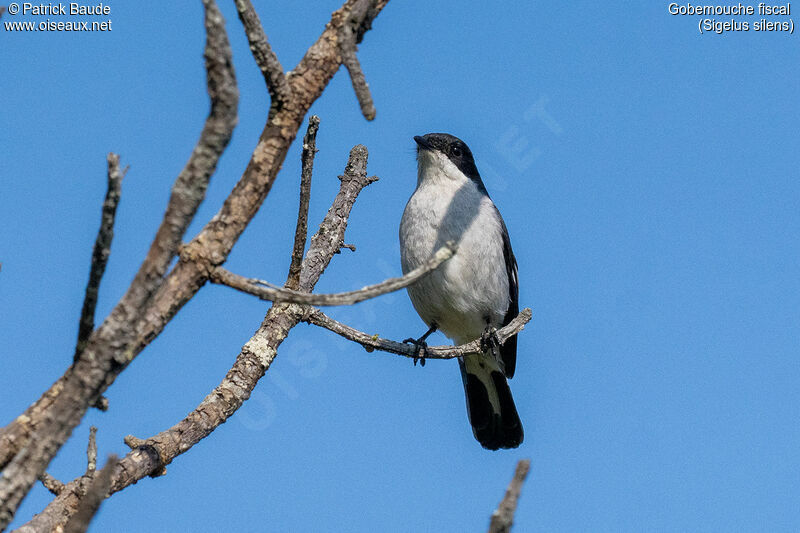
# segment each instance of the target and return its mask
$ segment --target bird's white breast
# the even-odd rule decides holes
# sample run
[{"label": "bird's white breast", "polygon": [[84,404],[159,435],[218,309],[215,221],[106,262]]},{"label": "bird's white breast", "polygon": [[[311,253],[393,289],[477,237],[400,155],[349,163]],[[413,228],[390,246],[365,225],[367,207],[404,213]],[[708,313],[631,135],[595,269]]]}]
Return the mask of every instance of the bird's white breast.
[{"label": "bird's white breast", "polygon": [[408,289],[414,307],[428,325],[435,322],[446,335],[459,343],[473,340],[479,336],[487,325],[500,326],[509,304],[508,274],[505,265],[501,219],[490,198],[445,157],[438,153],[424,152],[420,154],[418,186],[405,208],[400,227],[401,262],[404,273],[422,264],[440,247],[450,240],[456,242],[457,250],[455,256]]}]

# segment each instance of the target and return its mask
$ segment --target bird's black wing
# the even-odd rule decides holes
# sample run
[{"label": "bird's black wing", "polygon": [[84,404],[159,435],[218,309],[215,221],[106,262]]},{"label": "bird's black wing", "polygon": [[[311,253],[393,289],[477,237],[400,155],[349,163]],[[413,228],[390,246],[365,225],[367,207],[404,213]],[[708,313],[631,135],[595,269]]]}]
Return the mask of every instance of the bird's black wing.
[{"label": "bird's black wing", "polygon": [[[501,223],[502,230],[503,250],[506,269],[508,277],[509,293],[509,306],[503,321],[503,327],[515,318],[519,312],[519,295],[518,272],[517,263],[511,246],[510,237],[506,226],[498,211],[497,213]],[[514,376],[517,350],[517,336],[515,335],[506,341],[506,343],[500,347],[500,353],[504,366],[504,372],[506,377],[510,379]]]}]

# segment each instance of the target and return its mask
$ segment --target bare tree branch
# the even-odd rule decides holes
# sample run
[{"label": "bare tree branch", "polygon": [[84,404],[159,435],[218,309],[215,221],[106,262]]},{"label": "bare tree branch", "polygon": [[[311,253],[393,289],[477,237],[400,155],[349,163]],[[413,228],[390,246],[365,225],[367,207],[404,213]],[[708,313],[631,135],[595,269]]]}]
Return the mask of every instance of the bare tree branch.
[{"label": "bare tree branch", "polygon": [[220,267],[213,271],[210,280],[215,283],[224,285],[268,301],[311,305],[330,306],[350,305],[405,288],[431,272],[453,256],[455,252],[455,245],[450,242],[437,251],[428,261],[401,277],[390,278],[382,282],[354,291],[330,294],[315,294],[276,287],[268,282],[240,276]]},{"label": "bare tree branch", "polygon": [[[269,192],[288,149],[309,107],[320,95],[340,65],[340,58],[334,41],[339,28],[357,1],[349,0],[332,15],[331,21],[318,39],[309,49],[296,68],[286,75],[293,92],[292,102],[275,113],[271,113],[260,140],[243,175],[219,211],[195,238],[181,251],[181,259],[167,278],[138,326],[139,339],[137,344],[129,348],[125,365],[163,330],[164,326],[207,280],[211,270],[224,262],[233,246]],[[363,35],[386,2],[380,0],[376,5],[364,10],[358,22],[359,35]],[[107,383],[114,380],[112,375]]]},{"label": "bare tree branch", "polygon": [[[117,492],[146,477],[161,475],[165,472],[165,466],[180,454],[184,453],[223,423],[247,400],[258,381],[264,375],[276,355],[278,347],[292,329],[304,316],[305,308],[294,304],[274,304],[268,312],[262,324],[250,340],[244,345],[233,366],[219,385],[190,413],[176,425],[154,436],[144,440],[129,436],[124,440],[133,449],[119,461],[112,480],[111,493]],[[366,177],[366,148],[357,145],[351,152],[345,174],[341,179],[340,189],[311,244],[307,257],[314,257],[312,261],[306,260],[303,269],[304,290],[311,290],[338,249],[342,241],[351,209],[361,190],[376,179]],[[21,533],[52,530],[61,525],[76,511],[88,476],[84,475],[66,484],[64,490],[43,511],[20,529]],[[306,266],[314,269],[306,275]]]},{"label": "bare tree branch", "polygon": [[45,509],[15,531],[14,533],[39,533],[45,531],[56,531],[64,526],[69,518],[74,515],[92,480],[89,476],[83,475],[68,483],[63,484],[55,499],[51,501]]},{"label": "bare tree branch", "polygon": [[237,122],[237,111],[239,95],[232,60],[232,53],[224,27],[224,20],[214,0],[203,0],[207,38],[205,52],[208,91],[211,102],[211,108],[198,141],[187,163],[175,181],[165,214],[147,255],[120,305],[126,305],[132,309],[140,309],[162,283],[164,274],[178,251],[183,236],[204,198],[211,176],[214,172],[219,159],[229,142]]},{"label": "bare tree branch", "polygon": [[[185,452],[231,416],[249,396],[258,381],[270,366],[276,355],[278,346],[303,316],[304,308],[294,304],[275,304],[269,311],[258,331],[244,346],[235,363],[221,384],[210,393],[196,409],[175,426],[153,437],[143,440],[128,436],[125,442],[134,448],[120,463],[120,468],[111,489],[115,492],[147,476],[158,474],[178,455]],[[366,176],[367,150],[359,145],[352,149],[338,194],[314,237],[302,270],[305,290],[311,290],[338,249],[343,238],[351,208],[362,189],[376,180]],[[306,274],[310,266],[314,270]]]},{"label": "bare tree branch", "polygon": [[[91,426],[87,448],[87,467],[84,474],[67,484],[62,483],[45,472],[39,478],[43,485],[56,497],[43,512],[35,516],[29,522],[18,529],[16,533],[32,533],[42,531],[56,531],[56,522],[51,521],[52,516],[49,512],[51,508],[58,507],[59,511],[59,520],[57,524],[62,529],[69,518],[77,512],[95,480],[96,472],[97,447],[96,440],[97,427]],[[63,508],[69,511],[60,512]]]},{"label": "bare tree branch", "polygon": [[489,530],[489,533],[509,533],[511,529],[516,509],[522,486],[528,474],[530,466],[530,459],[523,459],[518,462],[515,471],[514,475],[507,489],[503,498],[498,507],[492,514]]},{"label": "bare tree branch", "polygon": [[95,477],[93,473],[93,479],[81,501],[75,514],[69,519],[64,528],[64,533],[84,533],[88,528],[91,521],[99,509],[102,502],[107,496],[110,489],[112,477],[118,461],[116,455],[111,455],[102,469]]},{"label": "bare tree branch", "polygon": [[[135,317],[154,291],[162,284],[164,273],[175,254],[182,237],[204,196],[208,181],[222,152],[230,139],[236,120],[238,97],[233,70],[230,46],[224,28],[224,20],[213,0],[204,0],[207,40],[205,52],[208,88],[212,103],[211,111],[198,143],[186,166],[177,179],[164,219],[145,260],[125,295],[99,329],[90,336],[78,360],[44,396],[0,433],[0,468],[4,468],[4,474],[0,481],[0,531],[10,522],[21,500],[78,423],[88,407],[96,401],[121,368],[118,361],[129,360],[126,347],[135,331],[131,326]],[[103,351],[109,352],[109,356],[103,357]]]},{"label": "bare tree branch", "polygon": [[[376,334],[371,335],[355,329],[331,318],[318,309],[308,308],[302,319],[309,323],[329,330],[347,339],[362,345],[369,352],[377,350],[396,354],[411,358],[419,358],[420,355],[415,346],[382,338]],[[468,354],[481,352],[481,340],[478,339],[459,346],[427,346],[425,359],[450,359],[463,356]],[[532,315],[530,308],[525,308],[507,325],[497,330],[496,334],[501,345],[505,343],[508,339],[518,334],[531,319]]]},{"label": "bare tree branch", "polygon": [[47,472],[43,472],[39,477],[39,479],[44,487],[55,496],[59,496],[64,489],[65,484],[55,478]]},{"label": "bare tree branch", "polygon": [[299,207],[291,262],[286,284],[286,288],[294,290],[299,286],[299,282],[303,256],[307,239],[308,214],[310,197],[310,191],[316,147],[316,136],[320,121],[318,116],[313,115],[309,118],[307,131],[303,140],[303,147],[301,159],[302,164]]},{"label": "bare tree branch", "polygon": [[96,470],[97,452],[97,445],[96,440],[97,428],[94,426],[90,426],[90,432],[89,441],[87,447],[87,465],[86,474],[89,475],[93,474]]},{"label": "bare tree branch", "polygon": [[[292,90],[292,101],[279,109],[271,109],[267,122],[246,169],[219,211],[190,243],[181,249],[179,261],[168,275],[162,275],[174,255],[173,244],[177,245],[188,223],[196,207],[192,207],[188,217],[177,217],[175,230],[166,232],[170,238],[155,238],[163,247],[156,246],[154,257],[148,256],[127,293],[112,312],[92,334],[80,358],[28,409],[0,431],[0,468],[4,469],[0,482],[0,530],[9,523],[23,497],[81,420],[88,407],[93,404],[140,352],[161,333],[166,325],[206,282],[212,269],[222,264],[269,192],[290,146],[310,106],[321,94],[342,63],[336,37],[342,24],[348,20],[355,29],[358,43],[388,0],[348,0],[331,16],[331,21],[294,70],[286,76]],[[204,0],[208,43],[227,44],[222,17],[213,0]],[[214,65],[231,65],[229,47],[208,47],[213,50]],[[209,83],[209,94],[219,94],[226,85],[221,82]],[[311,257],[311,270],[328,264]],[[200,201],[190,194],[184,205],[190,207]],[[305,274],[301,274],[300,289],[304,288]]]},{"label": "bare tree branch", "polygon": [[310,292],[334,256],[344,244],[344,234],[352,207],[356,198],[363,188],[379,179],[375,177],[367,177],[366,170],[368,151],[363,145],[357,145],[351,150],[349,159],[343,175],[339,176],[341,183],[339,194],[328,211],[318,231],[311,239],[311,246],[303,262],[299,290]]},{"label": "bare tree branch", "polygon": [[291,98],[291,89],[284,74],[283,69],[277,57],[270,47],[259,18],[252,5],[250,0],[235,0],[236,7],[247,36],[251,52],[257,64],[263,75],[274,105],[280,106],[288,102]]},{"label": "bare tree branch", "polygon": [[353,88],[360,106],[361,111],[366,120],[373,120],[376,115],[376,111],[370,91],[369,87],[357,56],[357,48],[354,29],[349,24],[345,24],[342,28],[340,36],[340,50],[343,64],[348,70]]},{"label": "bare tree branch", "polygon": [[107,191],[102,207],[101,224],[97,235],[92,254],[91,267],[79,323],[78,337],[74,356],[76,360],[84,348],[89,336],[94,329],[94,318],[99,292],[99,286],[103,277],[110,253],[110,249],[113,239],[115,216],[120,197],[122,181],[128,169],[120,170],[119,161],[119,155],[110,152],[107,157]]},{"label": "bare tree branch", "polygon": [[[363,37],[365,31],[369,30],[370,12],[374,10],[379,11],[383,8],[388,0],[354,0],[348,17],[338,26],[339,30],[337,37],[339,51],[341,55],[342,63],[347,69],[350,76],[352,85],[363,115],[368,121],[375,118],[376,112],[366,79],[357,57],[357,45]],[[366,25],[362,20],[367,20]]]},{"label": "bare tree branch", "polygon": [[[263,74],[273,102],[266,124],[246,170],[218,213],[185,248],[179,245],[205,194],[206,188],[235,125],[238,97],[224,21],[213,0],[204,0],[207,33],[206,62],[211,111],[194,152],[175,183],[166,212],[152,246],[126,294],[98,330],[80,335],[74,365],[28,410],[0,432],[0,468],[5,468],[0,479],[0,531],[7,525],[37,475],[58,497],[19,531],[53,530],[85,531],[104,498],[147,476],[164,475],[166,465],[211,433],[240,407],[274,360],[279,346],[297,322],[307,321],[334,331],[371,349],[379,349],[413,357],[415,348],[365,334],[328,318],[322,312],[296,303],[276,303],[271,307],[259,329],[244,347],[221,384],[176,426],[145,440],[126,438],[132,449],[119,463],[113,455],[103,469],[96,473],[96,428],[92,428],[87,454],[87,473],[64,485],[43,471],[89,407],[209,278],[230,280],[251,291],[256,280],[248,280],[219,268],[268,194],[305,114],[343,62],[348,70],[364,116],[370,121],[376,115],[371,96],[357,57],[357,44],[388,0],[347,0],[294,70],[285,75],[279,61],[271,49],[250,0],[235,0],[255,60]],[[376,179],[366,177],[367,150],[360,145],[352,149],[337,197],[313,239],[305,260],[301,261],[307,233],[308,200],[317,124],[312,130],[312,116],[304,145],[300,208],[287,287],[274,293],[317,305],[341,305],[321,302],[354,302],[408,286],[410,274],[353,292],[330,295],[309,294],[334,255],[347,246],[343,239],[351,208],[361,190]],[[480,350],[478,340],[459,347],[434,347],[432,358],[450,358]],[[531,318],[527,308],[514,321],[497,333],[502,342],[519,331]],[[167,274],[170,263],[180,251],[178,264]],[[517,487],[511,511],[512,518],[519,492]]]}]

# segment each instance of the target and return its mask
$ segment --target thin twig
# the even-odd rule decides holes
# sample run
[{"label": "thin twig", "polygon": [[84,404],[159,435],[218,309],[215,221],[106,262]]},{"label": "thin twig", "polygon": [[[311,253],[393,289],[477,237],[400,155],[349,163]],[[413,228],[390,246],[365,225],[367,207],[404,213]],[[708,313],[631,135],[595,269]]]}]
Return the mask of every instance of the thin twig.
[{"label": "thin twig", "polygon": [[307,131],[303,140],[301,181],[300,188],[300,201],[293,248],[289,273],[287,277],[286,288],[294,290],[298,289],[303,256],[307,239],[308,216],[311,184],[314,160],[316,152],[316,137],[320,121],[319,116],[313,115],[309,118]]},{"label": "thin twig", "polygon": [[269,44],[262,25],[256,12],[249,0],[236,0],[235,4],[249,43],[251,52],[265,80],[269,92],[275,104],[283,105],[291,98],[291,89],[284,74],[283,69],[276,55]]},{"label": "thin twig", "polygon": [[376,111],[370,91],[369,87],[357,56],[357,37],[356,30],[349,19],[340,29],[339,36],[339,47],[343,65],[347,68],[353,88],[360,106],[361,111],[366,120],[373,120],[376,115]]},{"label": "thin twig", "polygon": [[108,260],[114,232],[115,215],[120,198],[122,181],[128,169],[120,170],[120,156],[110,152],[107,157],[107,191],[102,207],[101,224],[97,235],[92,254],[90,274],[85,293],[79,324],[78,336],[74,356],[75,360],[79,357],[85,346],[89,336],[94,329],[94,318],[99,292],[99,288]]},{"label": "thin twig", "polygon": [[343,41],[341,50],[343,63],[349,72],[353,88],[360,106],[361,111],[366,120],[373,120],[376,115],[376,111],[369,87],[359,61],[357,57],[355,44],[346,44],[353,41]]},{"label": "thin twig", "polygon": [[105,465],[96,475],[92,481],[85,495],[81,500],[77,510],[64,527],[64,533],[84,533],[88,528],[91,521],[96,514],[103,500],[108,496],[110,489],[113,475],[118,463],[118,458],[114,455],[110,455]]},{"label": "thin twig", "polygon": [[390,278],[382,282],[353,291],[329,294],[314,294],[282,288],[274,288],[267,286],[265,282],[255,279],[242,277],[218,266],[212,273],[210,279],[214,283],[221,284],[258,297],[263,300],[276,302],[326,306],[352,305],[369,299],[405,288],[431,272],[453,256],[455,252],[455,245],[450,241],[437,251],[428,261],[401,277]]},{"label": "thin twig", "polygon": [[498,508],[492,514],[489,530],[489,533],[506,533],[510,532],[522,486],[528,474],[530,466],[530,459],[523,459],[518,462],[512,479]]},{"label": "thin twig", "polygon": [[40,482],[41,480],[43,486],[50,492],[56,496],[60,495],[64,489],[65,484],[54,477],[45,471],[39,477]]},{"label": "thin twig", "polygon": [[90,434],[87,449],[87,467],[86,474],[89,475],[93,474],[96,470],[97,450],[97,445],[96,440],[97,428],[94,426],[90,426]]},{"label": "thin twig", "polygon": [[[419,353],[415,346],[382,338],[376,334],[371,335],[355,329],[331,318],[318,309],[309,309],[304,317],[305,321],[317,326],[322,327],[347,339],[360,344],[368,351],[377,350],[396,354],[411,358],[419,358]],[[450,359],[463,356],[468,354],[481,352],[481,340],[478,339],[459,346],[427,346],[425,357],[429,359]],[[525,308],[508,324],[495,332],[501,345],[505,343],[508,339],[518,334],[531,319],[532,315],[530,308]]]}]

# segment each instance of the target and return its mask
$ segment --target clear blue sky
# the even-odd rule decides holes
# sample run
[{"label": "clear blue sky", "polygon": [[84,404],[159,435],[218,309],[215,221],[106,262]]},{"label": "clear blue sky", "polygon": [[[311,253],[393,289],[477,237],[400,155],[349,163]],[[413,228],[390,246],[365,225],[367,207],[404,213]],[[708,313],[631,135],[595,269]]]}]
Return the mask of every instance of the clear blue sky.
[{"label": "clear blue sky", "polygon": [[[532,469],[517,512],[517,531],[800,530],[800,275],[800,170],[798,35],[756,33],[698,34],[696,17],[669,16],[666,2],[600,3],[403,2],[392,0],[365,38],[359,55],[379,110],[375,122],[363,121],[345,71],[340,71],[312,110],[321,117],[311,219],[319,222],[335,193],[350,147],[361,142],[370,149],[369,171],[382,179],[367,189],[353,211],[347,240],[359,248],[335,257],[318,290],[350,290],[400,272],[397,227],[415,180],[413,135],[445,130],[466,140],[510,230],[520,268],[521,304],[533,308],[534,319],[520,336],[517,374],[511,384],[527,435],[519,450],[491,453],[480,448],[469,431],[457,364],[445,360],[414,367],[409,360],[365,350],[306,325],[295,328],[248,404],[209,438],[170,465],[166,477],[144,480],[105,502],[93,530],[160,531],[478,531],[485,528],[519,458],[532,458]],[[0,423],[5,424],[39,396],[69,365],[105,183],[105,153],[115,151],[129,164],[109,267],[101,289],[98,316],[104,316],[125,290],[155,231],[173,180],[188,158],[207,113],[202,54],[204,38],[200,2],[113,2],[109,33],[2,33],[0,159]],[[97,425],[100,454],[125,453],[124,435],[149,436],[176,423],[216,385],[262,319],[267,304],[225,288],[207,286],[109,389],[110,412],[90,412],[52,464],[49,472],[65,481],[83,472],[89,424]],[[288,266],[299,178],[299,147],[296,141],[270,195],[226,264],[234,272],[281,282]],[[241,93],[240,122],[189,235],[214,213],[240,176],[264,123],[268,99],[231,2],[223,1]],[[255,2],[271,42],[286,69],[292,68],[320,32],[340,0],[309,2]],[[425,329],[403,292],[330,313],[358,328],[396,339],[419,335]],[[38,486],[24,502],[17,525],[43,507],[49,495]]]}]

